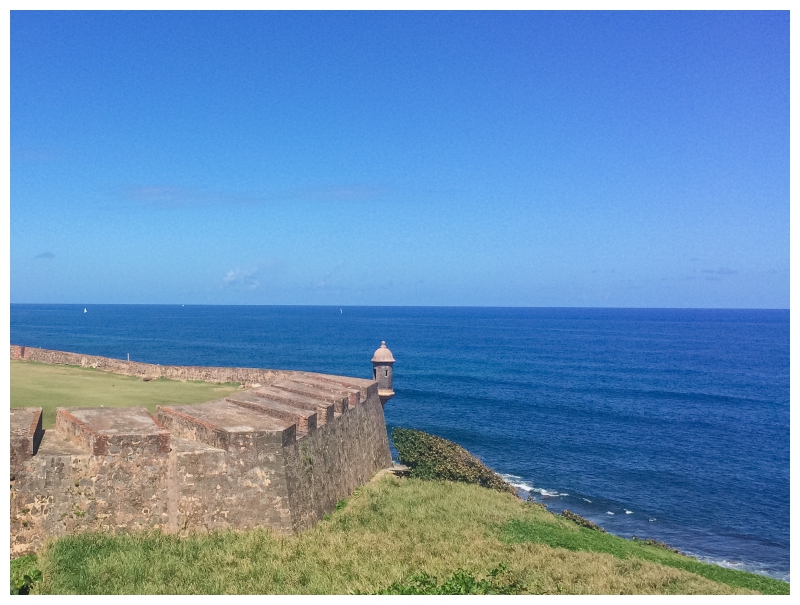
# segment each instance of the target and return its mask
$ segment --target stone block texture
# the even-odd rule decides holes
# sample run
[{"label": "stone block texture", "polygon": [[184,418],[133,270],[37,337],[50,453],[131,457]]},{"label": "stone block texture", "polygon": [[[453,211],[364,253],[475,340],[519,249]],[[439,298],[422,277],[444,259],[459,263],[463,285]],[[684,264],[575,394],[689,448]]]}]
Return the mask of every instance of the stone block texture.
[{"label": "stone block texture", "polygon": [[[382,406],[375,381],[299,372],[220,368],[216,374],[193,368],[178,375],[195,377],[205,372],[218,380],[247,376],[250,387],[224,399],[193,405],[159,406],[155,419],[143,408],[58,408],[55,430],[41,430],[41,408],[11,409],[11,557],[35,551],[47,537],[83,531],[115,532],[148,529],[180,534],[213,530],[269,527],[283,534],[308,529],[378,471],[392,465]],[[62,353],[43,351],[30,356],[30,348],[17,347],[17,358],[66,363]]]}]

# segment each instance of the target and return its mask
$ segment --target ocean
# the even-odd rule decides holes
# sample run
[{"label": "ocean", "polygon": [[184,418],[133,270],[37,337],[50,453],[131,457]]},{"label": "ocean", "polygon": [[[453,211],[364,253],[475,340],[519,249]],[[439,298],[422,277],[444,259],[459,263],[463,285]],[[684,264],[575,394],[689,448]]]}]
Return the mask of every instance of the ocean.
[{"label": "ocean", "polygon": [[44,305],[11,304],[11,343],[161,364],[235,366],[302,370],[370,378],[372,354],[384,339],[394,355],[394,396],[384,408],[389,431],[398,426],[421,429],[457,442],[510,481],[523,497],[535,498],[556,513],[568,508],[619,536],[657,539],[701,560],[789,580],[789,310],[602,309],[556,308],[219,306],[165,305],[88,305]]}]

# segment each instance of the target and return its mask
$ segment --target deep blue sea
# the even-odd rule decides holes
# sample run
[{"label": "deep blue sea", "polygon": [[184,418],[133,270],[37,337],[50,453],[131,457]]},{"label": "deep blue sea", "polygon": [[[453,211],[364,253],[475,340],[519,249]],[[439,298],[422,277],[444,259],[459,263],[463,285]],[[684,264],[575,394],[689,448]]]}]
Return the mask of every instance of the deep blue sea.
[{"label": "deep blue sea", "polygon": [[35,305],[11,304],[11,343],[162,364],[236,366],[304,370],[370,378],[372,354],[384,339],[395,356],[394,397],[384,408],[388,425],[418,428],[457,442],[514,483],[523,496],[532,495],[557,513],[568,508],[619,535],[658,539],[701,559],[789,580],[789,310],[710,310],[513,308],[87,305]]}]

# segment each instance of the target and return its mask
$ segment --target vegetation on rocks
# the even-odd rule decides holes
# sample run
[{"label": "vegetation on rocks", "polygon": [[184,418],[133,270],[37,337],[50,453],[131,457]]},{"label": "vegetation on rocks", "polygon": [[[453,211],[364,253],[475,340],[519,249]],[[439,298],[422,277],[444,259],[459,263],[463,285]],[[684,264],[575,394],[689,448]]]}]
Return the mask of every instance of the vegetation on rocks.
[{"label": "vegetation on rocks", "polygon": [[633,535],[631,539],[645,544],[659,547],[678,554],[684,554],[679,550],[674,548],[663,542],[651,539],[646,539],[640,538],[635,535]]},{"label": "vegetation on rocks", "polygon": [[427,480],[442,480],[474,484],[487,488],[516,495],[516,489],[459,445],[446,439],[413,429],[395,428],[392,432],[391,436],[399,455],[400,462],[409,467],[411,477]]},{"label": "vegetation on rocks", "polygon": [[606,534],[605,529],[598,526],[594,523],[584,518],[579,515],[568,510],[564,510],[561,514],[562,517],[571,521],[582,527],[601,532]]}]

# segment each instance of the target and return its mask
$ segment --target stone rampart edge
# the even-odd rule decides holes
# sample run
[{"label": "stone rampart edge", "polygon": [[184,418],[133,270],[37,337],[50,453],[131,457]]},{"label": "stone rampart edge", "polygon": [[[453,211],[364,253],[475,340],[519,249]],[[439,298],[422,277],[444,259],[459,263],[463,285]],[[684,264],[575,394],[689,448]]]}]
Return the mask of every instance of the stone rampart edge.
[{"label": "stone rampart edge", "polygon": [[238,382],[247,387],[257,385],[268,385],[292,376],[297,372],[288,370],[274,370],[254,368],[199,366],[179,366],[152,364],[97,356],[16,345],[10,345],[10,359],[16,360],[32,361],[57,365],[67,365],[83,367],[90,367],[103,371],[149,379],[164,378],[179,380],[198,380],[213,383]]},{"label": "stone rampart edge", "polygon": [[67,408],[60,407],[56,409],[57,417],[57,426],[64,425],[58,422],[60,420],[75,426],[80,430],[80,434],[76,435],[70,431],[62,430],[62,433],[71,437],[77,437],[81,445],[90,452],[94,456],[103,456],[108,454],[108,438],[104,435],[98,435],[92,431],[90,426],[69,412]]},{"label": "stone rampart edge", "polygon": [[42,439],[44,435],[44,432],[42,427],[43,413],[42,408],[36,408],[38,411],[31,423],[28,434],[30,439],[31,448],[30,455],[35,457]]}]

